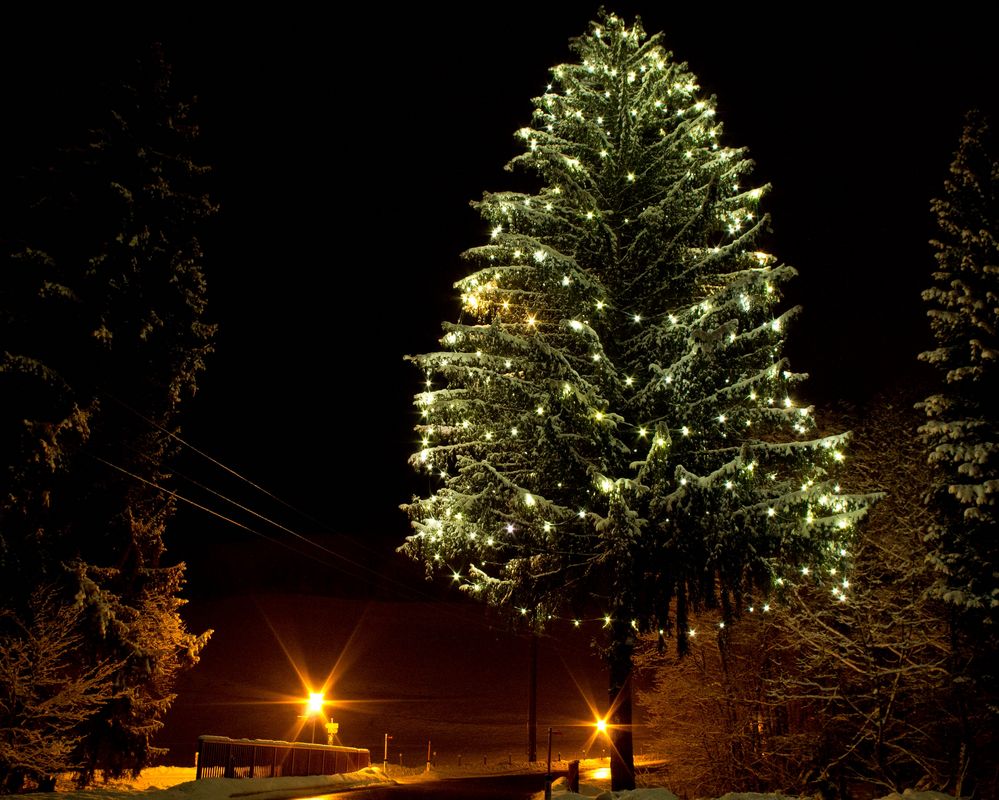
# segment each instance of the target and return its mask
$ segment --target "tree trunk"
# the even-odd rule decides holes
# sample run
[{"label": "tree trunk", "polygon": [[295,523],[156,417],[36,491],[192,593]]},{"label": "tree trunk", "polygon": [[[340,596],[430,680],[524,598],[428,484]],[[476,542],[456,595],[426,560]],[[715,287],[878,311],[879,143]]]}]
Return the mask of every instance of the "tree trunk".
[{"label": "tree trunk", "polygon": [[611,744],[610,752],[611,782],[612,791],[635,789],[632,720],[632,694],[631,679],[634,642],[631,631],[624,623],[614,633],[614,639],[609,649],[608,658],[610,677],[609,695],[610,705],[610,714],[607,720]]}]

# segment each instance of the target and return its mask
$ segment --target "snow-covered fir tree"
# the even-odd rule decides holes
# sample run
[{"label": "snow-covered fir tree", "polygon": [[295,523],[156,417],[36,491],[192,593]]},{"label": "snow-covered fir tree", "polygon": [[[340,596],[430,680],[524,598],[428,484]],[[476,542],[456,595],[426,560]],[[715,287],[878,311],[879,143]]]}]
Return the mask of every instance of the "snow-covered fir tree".
[{"label": "snow-covered fir tree", "polygon": [[968,784],[977,784],[984,797],[995,788],[996,717],[999,706],[999,677],[994,656],[999,643],[999,532],[996,527],[999,492],[999,364],[995,361],[999,355],[999,167],[995,139],[984,116],[972,111],[967,117],[942,198],[932,201],[940,236],[933,243],[937,263],[932,286],[923,293],[936,346],[919,357],[939,368],[945,378],[938,392],[921,403],[927,417],[921,430],[935,478],[926,497],[934,515],[926,536],[930,562],[935,572],[935,592],[956,609],[952,627],[953,654],[949,668],[962,724],[960,742],[969,773]]},{"label": "snow-covered fir tree", "polygon": [[846,558],[851,527],[866,511],[866,498],[841,493],[832,472],[844,455],[845,435],[815,438],[813,412],[796,394],[803,375],[792,372],[781,351],[793,309],[781,308],[781,286],[796,273],[760,247],[769,219],[758,209],[768,187],[752,184],[746,151],[726,145],[713,98],[701,92],[695,77],[636,22],[630,27],[615,15],[604,15],[572,44],[579,63],[556,66],[530,125],[517,132],[525,150],[509,164],[536,177],[536,191],[487,193],[477,206],[489,229],[489,242],[464,253],[472,271],[458,283],[463,311],[458,323],[445,323],[441,350],[413,357],[426,376],[417,400],[421,443],[412,463],[434,476],[438,488],[406,506],[414,531],[403,549],[477,597],[510,608],[535,627],[559,616],[604,627],[610,677],[613,786],[633,785],[629,676],[636,633],[654,629],[686,649],[688,608],[719,605],[729,617],[756,586],[766,588],[818,563]]},{"label": "snow-covered fir tree", "polygon": [[941,238],[933,242],[937,264],[932,286],[923,293],[936,346],[919,357],[941,369],[945,379],[942,390],[923,401],[928,420],[921,429],[938,479],[929,499],[939,513],[929,532],[933,562],[938,572],[938,589],[945,599],[962,607],[978,610],[995,623],[999,606],[999,539],[996,510],[999,497],[999,354],[999,164],[990,145],[988,123],[979,113],[968,114],[943,197],[932,202]]},{"label": "snow-covered fir tree", "polygon": [[[175,677],[195,664],[209,635],[188,632],[180,614],[184,567],[165,558],[165,530],[176,501],[155,486],[167,481],[181,407],[194,393],[215,333],[206,318],[206,289],[199,235],[214,207],[205,190],[205,169],[195,161],[197,132],[188,103],[178,100],[160,52],[136,61],[127,83],[109,86],[86,125],[90,132],[83,145],[35,155],[44,168],[4,185],[0,238],[0,451],[6,459],[0,474],[0,611],[25,624],[34,617],[28,601],[41,586],[65,607],[60,618],[74,623],[73,663],[84,675],[112,664],[111,695],[78,707],[72,727],[36,728],[31,734],[44,740],[60,736],[59,752],[72,748],[60,769],[74,767],[82,784],[101,772],[107,777],[138,771],[163,751],[153,741],[173,700]],[[18,646],[8,627],[0,626],[0,650]],[[74,130],[75,117],[59,117],[60,126]],[[16,724],[21,728],[42,723],[36,715]]]}]

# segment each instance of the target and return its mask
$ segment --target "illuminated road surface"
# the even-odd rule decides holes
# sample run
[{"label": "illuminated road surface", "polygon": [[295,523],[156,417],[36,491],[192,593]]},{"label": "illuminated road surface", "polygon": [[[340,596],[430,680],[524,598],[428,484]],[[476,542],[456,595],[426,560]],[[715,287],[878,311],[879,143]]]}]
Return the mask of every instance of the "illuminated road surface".
[{"label": "illuminated road surface", "polygon": [[545,776],[540,773],[491,776],[469,778],[456,778],[387,786],[363,787],[357,789],[312,797],[306,800],[396,800],[440,798],[458,800],[469,798],[476,800],[528,800],[544,789]]}]

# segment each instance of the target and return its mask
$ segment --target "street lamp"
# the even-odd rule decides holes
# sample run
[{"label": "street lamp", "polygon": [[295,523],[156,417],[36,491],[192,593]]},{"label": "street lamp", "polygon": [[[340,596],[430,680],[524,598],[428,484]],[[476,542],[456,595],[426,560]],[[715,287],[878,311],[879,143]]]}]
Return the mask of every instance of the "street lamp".
[{"label": "street lamp", "polygon": [[315,744],[316,724],[317,717],[323,715],[323,709],[325,702],[323,693],[310,692],[306,708],[306,716],[312,718],[312,743]]}]

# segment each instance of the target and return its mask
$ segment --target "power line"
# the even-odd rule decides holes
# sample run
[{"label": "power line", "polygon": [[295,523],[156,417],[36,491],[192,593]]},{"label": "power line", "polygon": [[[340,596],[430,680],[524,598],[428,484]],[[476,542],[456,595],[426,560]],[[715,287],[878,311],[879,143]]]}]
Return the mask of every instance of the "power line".
[{"label": "power line", "polygon": [[205,452],[136,410],[123,401],[111,395],[104,395],[151,426],[218,467],[251,486],[262,493],[306,519],[319,525],[325,529],[329,530],[330,526],[291,504]]},{"label": "power line", "polygon": [[[356,577],[342,567],[303,551],[296,549],[286,542],[268,535],[179,493],[141,476],[98,456],[93,456],[96,460],[111,468],[159,491],[226,522],[302,556],[352,576]],[[356,568],[411,592],[418,593],[410,587],[397,581],[386,578],[379,573],[335,551],[259,514],[255,515],[291,534],[300,540]],[[208,489],[229,502],[252,513],[252,511],[212,490]]]},{"label": "power line", "polygon": [[[432,595],[388,577],[353,560],[268,517],[177,471],[172,471],[181,478],[219,498],[335,558],[347,563],[387,584],[392,585],[423,601],[436,601]],[[359,577],[325,560],[297,549],[287,543],[261,532],[174,491],[133,473],[104,459],[94,456],[97,460],[114,469],[211,515],[304,557],[353,577]],[[333,532],[327,524],[304,512],[157,423],[114,396],[105,394],[110,399],[149,425],[205,459],[289,509],[329,531]],[[510,632],[481,619],[480,624],[493,632]],[[351,539],[362,549],[380,558],[382,554],[358,541]],[[134,451],[142,457],[149,458],[146,454]]]}]

